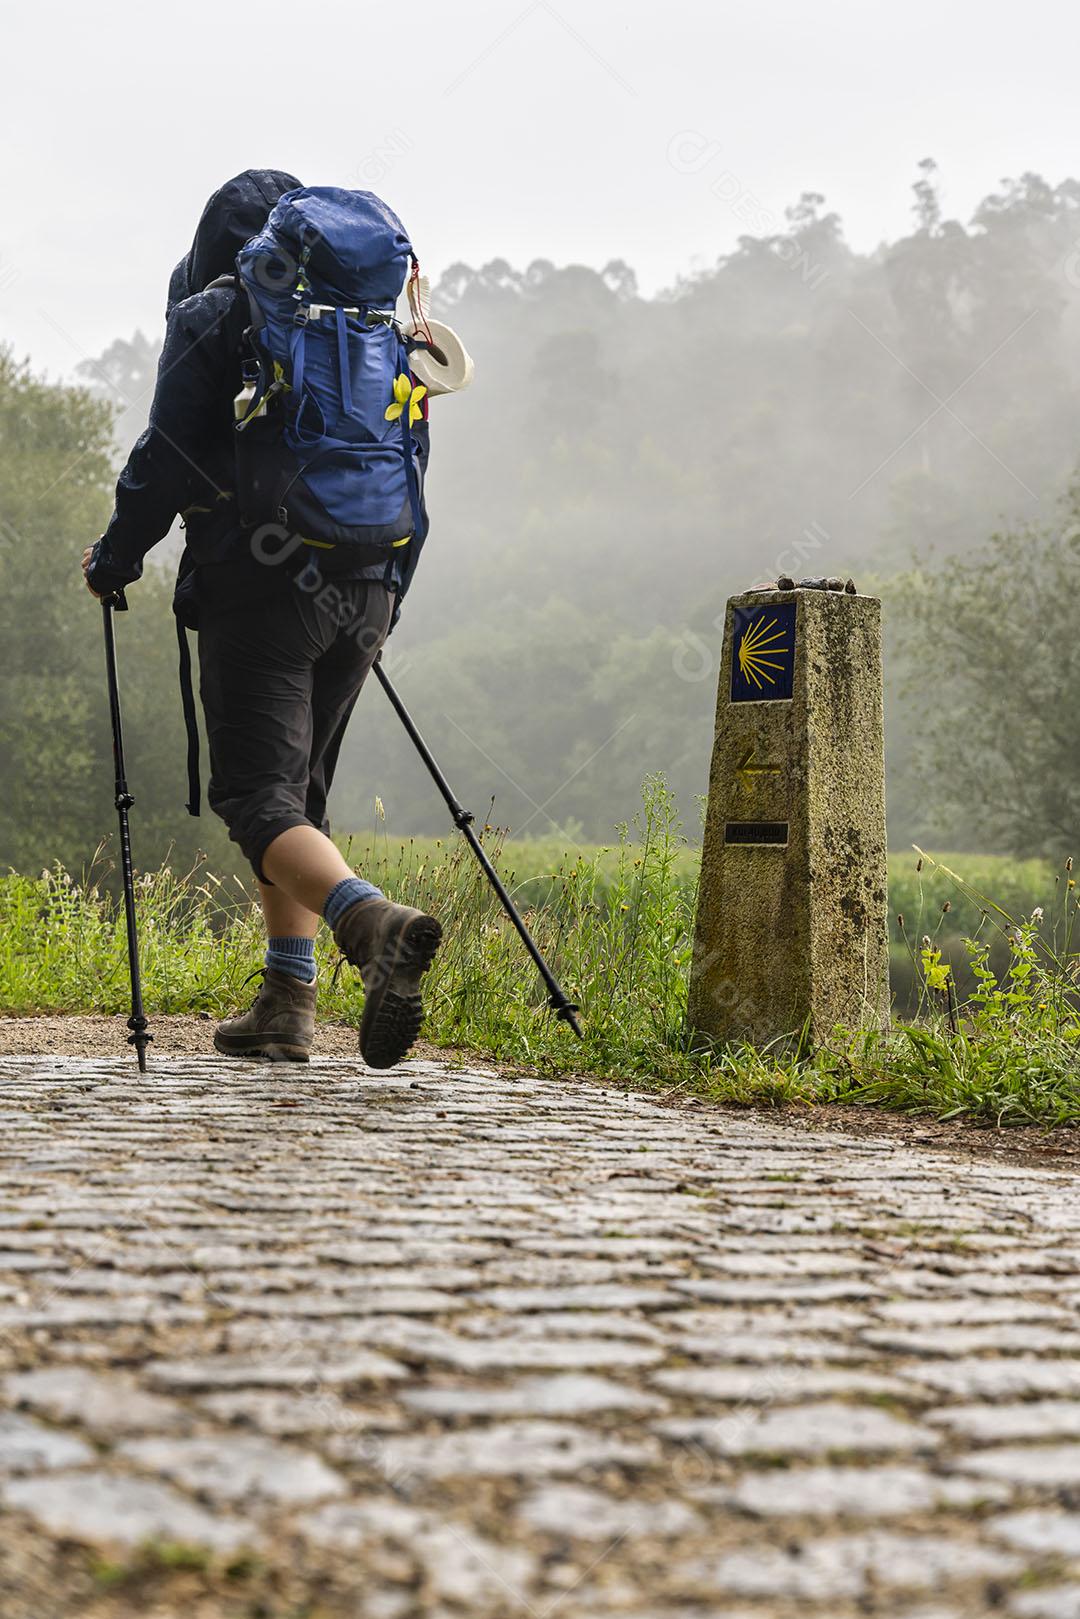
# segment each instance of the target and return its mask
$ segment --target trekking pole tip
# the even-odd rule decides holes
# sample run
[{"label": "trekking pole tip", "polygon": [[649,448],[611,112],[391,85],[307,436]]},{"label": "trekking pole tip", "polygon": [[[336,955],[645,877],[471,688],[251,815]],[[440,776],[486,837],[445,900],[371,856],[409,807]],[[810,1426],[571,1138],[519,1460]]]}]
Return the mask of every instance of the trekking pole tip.
[{"label": "trekking pole tip", "polygon": [[153,1040],[153,1036],[148,1030],[145,1018],[133,1017],[128,1019],[128,1026],[132,1031],[128,1038],[128,1043],[135,1047],[139,1069],[140,1073],[147,1073],[146,1048]]}]

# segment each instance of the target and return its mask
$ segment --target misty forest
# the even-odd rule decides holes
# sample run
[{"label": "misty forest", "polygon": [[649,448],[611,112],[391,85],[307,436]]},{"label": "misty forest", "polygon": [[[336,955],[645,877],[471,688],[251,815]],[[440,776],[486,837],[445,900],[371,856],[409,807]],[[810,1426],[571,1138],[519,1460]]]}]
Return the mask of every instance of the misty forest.
[{"label": "misty forest", "polygon": [[[943,216],[933,162],[917,171],[911,233],[868,254],[853,253],[825,197],[803,194],[780,232],[742,236],[736,250],[651,299],[638,295],[633,266],[454,265],[434,287],[433,311],[461,331],[476,359],[477,385],[432,407],[431,535],[418,582],[387,652],[388,664],[464,797],[516,837],[603,841],[635,810],[647,771],[666,775],[693,840],[707,775],[724,604],[729,594],[778,575],[847,574],[885,600],[890,844],[1062,856],[1080,813],[1080,774],[1069,721],[1080,693],[1080,659],[1066,586],[1080,548],[1080,494],[1070,493],[1080,440],[1080,181],[1051,186],[1033,173],[1002,184],[965,223]],[[33,873],[59,859],[76,872],[93,858],[86,828],[111,826],[98,616],[87,602],[74,560],[105,524],[117,467],[146,419],[160,340],[136,331],[80,365],[78,386],[39,377],[9,350],[0,354],[0,625],[5,653],[0,699],[0,864]],[[180,531],[158,549],[123,627],[123,658],[139,671],[125,696],[144,862],[206,848],[219,866],[233,858],[218,823],[184,814],[183,740],[170,602]],[[395,833],[437,833],[445,818],[393,715],[374,686],[365,693],[347,741],[333,805],[339,832],[365,832],[380,812]]]}]

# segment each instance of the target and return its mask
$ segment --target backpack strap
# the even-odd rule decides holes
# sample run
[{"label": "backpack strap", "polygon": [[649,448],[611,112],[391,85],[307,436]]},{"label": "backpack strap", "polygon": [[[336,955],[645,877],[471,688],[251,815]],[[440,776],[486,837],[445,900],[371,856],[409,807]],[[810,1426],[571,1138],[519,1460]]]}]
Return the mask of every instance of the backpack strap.
[{"label": "backpack strap", "polygon": [[200,778],[199,749],[200,745],[193,685],[190,645],[186,627],[178,615],[176,621],[179,656],[179,679],[182,706],[187,736],[188,814],[197,818],[200,814],[201,783]]},{"label": "backpack strap", "polygon": [[302,401],[303,393],[307,316],[298,313],[294,320],[294,326],[290,341],[290,353],[291,387],[298,401]]},{"label": "backpack strap", "polygon": [[[414,528],[413,537],[417,544],[421,543],[422,518],[419,489],[413,459],[410,414],[410,407],[407,401],[399,418],[401,426],[408,496]],[[403,341],[401,348],[401,364],[406,374],[410,374],[407,349]]]},{"label": "backpack strap", "polygon": [[347,414],[351,415],[353,411],[353,400],[351,386],[351,370],[348,351],[348,333],[346,312],[342,307],[337,307],[335,313],[339,374],[339,382],[343,406]]}]

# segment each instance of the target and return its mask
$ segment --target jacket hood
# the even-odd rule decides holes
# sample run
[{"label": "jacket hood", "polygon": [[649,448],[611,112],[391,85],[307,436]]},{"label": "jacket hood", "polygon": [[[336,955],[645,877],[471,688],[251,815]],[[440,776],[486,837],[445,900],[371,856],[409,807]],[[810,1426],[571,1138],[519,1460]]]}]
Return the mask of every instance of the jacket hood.
[{"label": "jacket hood", "polygon": [[301,181],[286,172],[266,169],[249,169],[229,180],[212,195],[204,207],[189,254],[174,267],[169,283],[167,316],[181,300],[203,290],[218,277],[232,271],[240,248],[263,228],[272,209],[282,195],[300,187]]}]

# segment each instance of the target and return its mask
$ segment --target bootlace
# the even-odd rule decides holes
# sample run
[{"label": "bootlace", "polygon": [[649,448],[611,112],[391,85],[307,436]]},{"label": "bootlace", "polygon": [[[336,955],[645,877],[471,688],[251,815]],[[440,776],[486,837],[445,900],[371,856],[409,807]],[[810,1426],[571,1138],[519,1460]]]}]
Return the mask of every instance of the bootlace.
[{"label": "bootlace", "polygon": [[257,1003],[260,998],[266,971],[265,967],[259,967],[249,974],[243,981],[240,987],[241,992],[256,978],[260,980],[259,988],[249,1004],[248,1010],[252,1009]]}]

